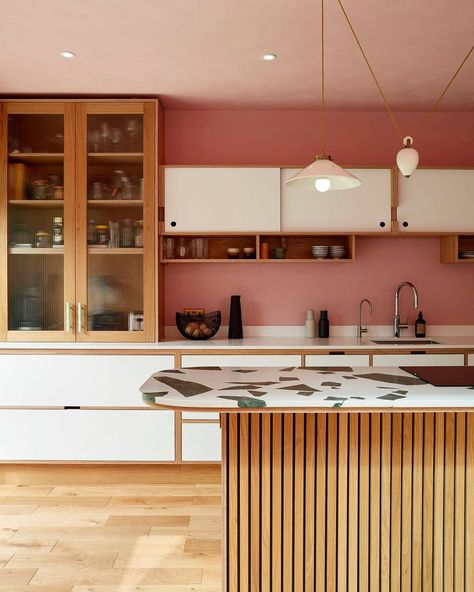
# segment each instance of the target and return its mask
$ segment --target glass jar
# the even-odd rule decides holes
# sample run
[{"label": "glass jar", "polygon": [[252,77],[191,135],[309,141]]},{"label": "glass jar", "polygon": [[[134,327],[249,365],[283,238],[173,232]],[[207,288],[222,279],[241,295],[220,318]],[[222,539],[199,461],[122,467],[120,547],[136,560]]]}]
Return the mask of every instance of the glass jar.
[{"label": "glass jar", "polygon": [[42,179],[38,179],[33,181],[32,186],[32,195],[33,199],[38,200],[47,200],[49,196],[50,187],[47,181]]},{"label": "glass jar", "polygon": [[129,200],[133,199],[133,187],[131,179],[127,176],[123,170],[115,170],[113,178],[113,185],[111,195],[111,199],[124,200]]},{"label": "glass jar", "polygon": [[53,217],[53,233],[52,242],[53,246],[57,247],[59,246],[63,246],[64,242],[63,229],[63,217]]},{"label": "glass jar", "polygon": [[52,245],[51,235],[49,233],[39,230],[41,231],[36,232],[34,246],[37,248],[50,248]]},{"label": "glass jar", "polygon": [[89,220],[88,222],[87,235],[87,241],[88,245],[95,245],[97,242],[97,234],[96,225],[94,220]]},{"label": "glass jar", "polygon": [[130,248],[134,246],[133,224],[131,219],[124,219],[120,226],[120,247],[125,248]]},{"label": "glass jar", "polygon": [[97,224],[95,228],[96,228],[96,245],[102,247],[108,247],[109,243],[109,230],[108,225]]},{"label": "glass jar", "polygon": [[64,190],[63,186],[59,185],[56,185],[54,188],[53,198],[56,200],[63,200],[64,198]]},{"label": "glass jar", "polygon": [[143,248],[144,241],[143,226],[143,220],[137,220],[135,223],[135,247],[138,248]]}]

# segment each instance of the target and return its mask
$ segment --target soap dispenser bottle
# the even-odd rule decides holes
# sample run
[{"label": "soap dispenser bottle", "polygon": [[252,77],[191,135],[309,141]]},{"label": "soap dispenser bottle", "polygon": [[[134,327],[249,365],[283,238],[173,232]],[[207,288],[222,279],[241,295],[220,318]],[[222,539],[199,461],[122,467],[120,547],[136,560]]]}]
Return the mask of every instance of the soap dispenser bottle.
[{"label": "soap dispenser bottle", "polygon": [[322,338],[328,338],[329,336],[329,326],[328,311],[326,310],[321,310],[320,314],[319,327],[319,337]]},{"label": "soap dispenser bottle", "polygon": [[308,310],[307,313],[305,324],[305,334],[306,338],[315,338],[316,336],[316,324],[314,316],[314,311],[312,310]]},{"label": "soap dispenser bottle", "polygon": [[415,336],[418,338],[422,338],[426,337],[426,321],[424,320],[422,312],[418,312],[418,318],[415,323]]}]

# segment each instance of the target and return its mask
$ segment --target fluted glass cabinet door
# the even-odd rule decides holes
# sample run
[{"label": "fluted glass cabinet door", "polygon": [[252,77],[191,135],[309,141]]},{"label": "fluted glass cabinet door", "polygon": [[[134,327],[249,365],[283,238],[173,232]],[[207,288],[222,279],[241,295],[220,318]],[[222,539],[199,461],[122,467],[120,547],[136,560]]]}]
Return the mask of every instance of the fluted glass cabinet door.
[{"label": "fluted glass cabinet door", "polygon": [[2,104],[1,162],[0,209],[0,262],[2,267],[0,333],[4,339],[24,341],[74,340],[75,260],[74,215],[74,105],[63,103],[8,102]]},{"label": "fluted glass cabinet door", "polygon": [[154,279],[153,210],[155,156],[154,139],[155,104],[138,102],[122,103],[97,102],[76,105],[76,130],[77,266],[77,339],[83,341],[151,341],[154,335]]}]

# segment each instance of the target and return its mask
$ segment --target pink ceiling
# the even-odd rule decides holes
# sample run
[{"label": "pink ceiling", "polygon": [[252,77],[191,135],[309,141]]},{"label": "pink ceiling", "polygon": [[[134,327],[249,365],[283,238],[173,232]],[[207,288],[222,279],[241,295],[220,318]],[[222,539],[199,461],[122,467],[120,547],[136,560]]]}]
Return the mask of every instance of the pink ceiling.
[{"label": "pink ceiling", "polygon": [[[42,93],[159,94],[167,108],[247,109],[256,108],[310,109],[317,107],[320,84],[319,58],[320,0],[2,0],[0,23],[0,93]],[[428,111],[474,41],[474,0],[345,0],[345,5],[389,100],[396,109]],[[382,109],[383,105],[336,1],[326,0],[327,28],[327,99],[330,109]],[[474,58],[473,54],[442,103],[443,110],[472,110],[474,106]],[[74,50],[78,56],[73,62],[59,58],[59,50]],[[267,63],[258,58],[265,52],[278,53],[278,61]]]}]

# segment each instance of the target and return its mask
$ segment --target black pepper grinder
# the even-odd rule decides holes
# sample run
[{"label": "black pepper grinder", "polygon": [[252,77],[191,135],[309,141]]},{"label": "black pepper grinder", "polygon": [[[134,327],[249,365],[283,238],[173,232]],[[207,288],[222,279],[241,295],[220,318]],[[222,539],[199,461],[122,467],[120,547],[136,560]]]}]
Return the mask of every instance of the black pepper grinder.
[{"label": "black pepper grinder", "polygon": [[328,311],[326,310],[321,310],[320,312],[319,329],[319,338],[328,338],[329,336],[329,326]]},{"label": "black pepper grinder", "polygon": [[241,310],[240,295],[231,295],[229,320],[228,339],[243,339],[243,334],[242,317]]}]

